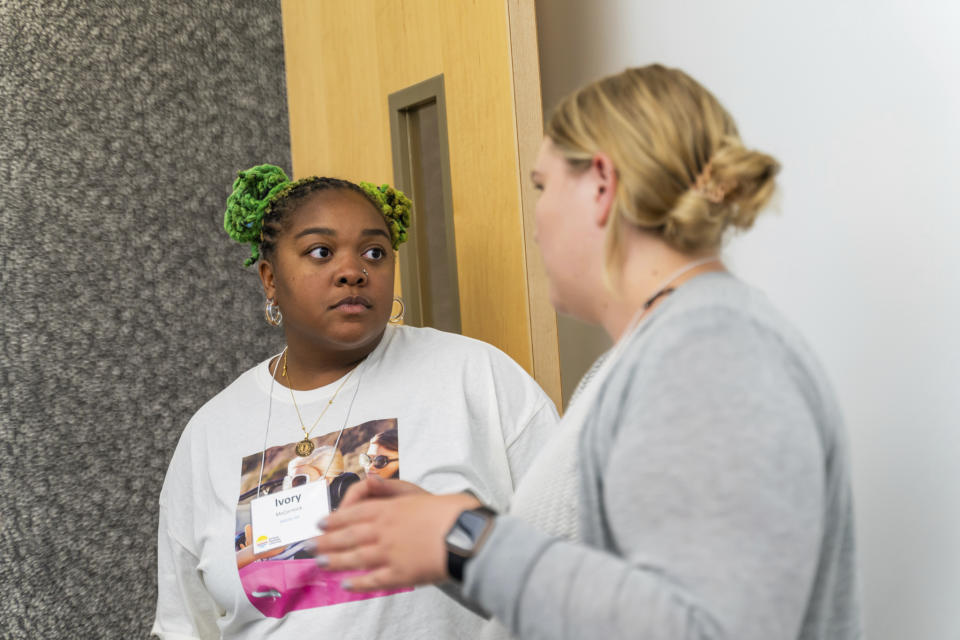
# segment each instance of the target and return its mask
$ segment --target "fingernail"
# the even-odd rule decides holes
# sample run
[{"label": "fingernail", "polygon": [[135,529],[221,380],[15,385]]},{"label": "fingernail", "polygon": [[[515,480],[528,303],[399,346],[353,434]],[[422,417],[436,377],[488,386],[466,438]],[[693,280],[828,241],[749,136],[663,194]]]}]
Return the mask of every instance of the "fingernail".
[{"label": "fingernail", "polygon": [[322,530],[326,528],[328,522],[328,518],[327,517],[323,517],[318,521],[317,526]]},{"label": "fingernail", "polygon": [[329,558],[326,554],[316,555],[315,560],[316,564],[323,569],[329,565]]},{"label": "fingernail", "polygon": [[348,591],[352,589],[352,585],[351,580],[347,579],[343,579],[340,583],[341,588]]}]

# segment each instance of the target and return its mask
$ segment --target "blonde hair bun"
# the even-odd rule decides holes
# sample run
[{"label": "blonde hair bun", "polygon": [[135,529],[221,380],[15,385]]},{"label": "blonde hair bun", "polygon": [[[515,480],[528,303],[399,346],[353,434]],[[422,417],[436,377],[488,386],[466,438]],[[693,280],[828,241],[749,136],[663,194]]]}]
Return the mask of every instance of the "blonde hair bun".
[{"label": "blonde hair bun", "polygon": [[618,173],[618,189],[607,231],[607,273],[620,261],[622,225],[627,225],[660,235],[670,246],[692,254],[718,248],[728,228],[748,229],[776,190],[774,179],[780,168],[775,158],[743,147],[735,122],[718,100],[706,89],[683,71],[656,64],[632,69],[599,80],[576,91],[559,104],[547,124],[546,134],[564,155],[571,170],[580,172],[590,166],[590,159],[598,152],[609,154]]},{"label": "blonde hair bun", "polygon": [[668,213],[663,228],[664,239],[673,246],[686,251],[694,251],[718,246],[729,228],[747,230],[752,226],[758,215],[768,204],[776,188],[775,178],[781,168],[776,159],[765,153],[745,148],[737,138],[727,138],[721,145],[688,189],[680,195],[674,206]]}]

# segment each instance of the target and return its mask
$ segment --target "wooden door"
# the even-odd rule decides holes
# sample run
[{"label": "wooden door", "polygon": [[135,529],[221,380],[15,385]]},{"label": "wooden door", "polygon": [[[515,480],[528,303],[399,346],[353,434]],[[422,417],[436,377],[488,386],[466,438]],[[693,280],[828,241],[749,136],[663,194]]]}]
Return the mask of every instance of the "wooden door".
[{"label": "wooden door", "polygon": [[284,0],[282,6],[293,175],[325,175],[378,183],[394,181],[389,97],[434,77],[443,77],[450,186],[461,333],[498,346],[532,374],[559,407],[561,394],[555,313],[549,302],[545,275],[533,238],[533,206],[536,199],[528,178],[543,131],[534,0]]}]

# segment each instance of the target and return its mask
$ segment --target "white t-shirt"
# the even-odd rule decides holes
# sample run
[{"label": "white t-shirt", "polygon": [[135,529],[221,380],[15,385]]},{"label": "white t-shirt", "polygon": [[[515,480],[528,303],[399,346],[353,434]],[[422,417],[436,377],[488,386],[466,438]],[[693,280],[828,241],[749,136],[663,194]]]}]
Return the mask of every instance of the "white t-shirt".
[{"label": "white t-shirt", "polygon": [[513,496],[508,510],[509,514],[522,519],[548,534],[574,541],[581,541],[579,488],[580,484],[581,432],[590,410],[616,358],[611,358],[609,351],[595,363],[578,386],[562,418],[555,429],[553,437],[542,447],[541,452],[532,463]]},{"label": "white t-shirt", "polygon": [[293,392],[308,429],[339,387],[336,398],[311,435],[318,452],[333,444],[344,426],[333,465],[297,457],[293,446],[304,437],[288,389],[272,380],[266,360],[247,372],[202,407],[189,422],[173,455],[160,497],[158,603],[153,633],[164,639],[207,638],[475,638],[484,622],[433,587],[378,594],[350,594],[339,589],[340,576],[318,569],[308,551],[293,545],[273,558],[255,561],[238,569],[238,552],[245,541],[251,498],[288,487],[294,478],[309,479],[309,463],[321,467],[331,487],[365,475],[359,459],[376,435],[387,431],[398,437],[399,476],[434,492],[472,491],[484,503],[503,510],[524,471],[558,420],[553,404],[523,369],[496,348],[472,339],[428,329],[388,326],[380,344],[350,377],[313,390]]}]

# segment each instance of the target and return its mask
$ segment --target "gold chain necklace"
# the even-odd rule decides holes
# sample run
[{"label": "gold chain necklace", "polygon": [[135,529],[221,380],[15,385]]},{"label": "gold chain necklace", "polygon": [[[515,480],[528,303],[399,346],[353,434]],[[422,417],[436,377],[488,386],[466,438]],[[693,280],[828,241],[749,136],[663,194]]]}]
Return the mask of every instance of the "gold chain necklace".
[{"label": "gold chain necklace", "polygon": [[296,443],[295,447],[295,451],[298,456],[303,457],[310,455],[316,447],[310,438],[310,435],[333,403],[337,395],[358,367],[354,367],[347,375],[335,391],[326,405],[309,430],[305,426],[302,416],[293,394],[292,383],[287,373],[287,354],[285,351],[283,362],[282,376],[286,379],[288,388],[302,429],[305,435],[304,439]]}]

